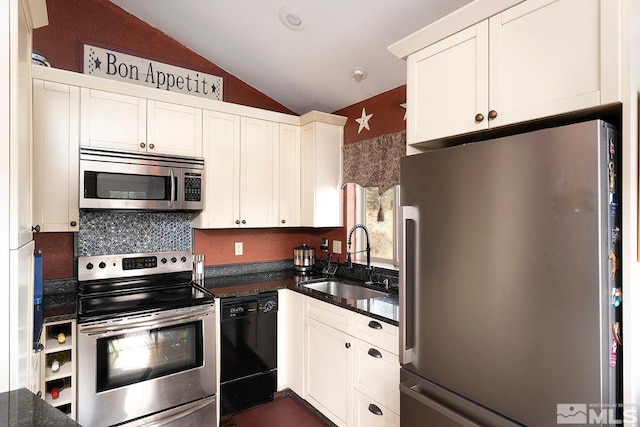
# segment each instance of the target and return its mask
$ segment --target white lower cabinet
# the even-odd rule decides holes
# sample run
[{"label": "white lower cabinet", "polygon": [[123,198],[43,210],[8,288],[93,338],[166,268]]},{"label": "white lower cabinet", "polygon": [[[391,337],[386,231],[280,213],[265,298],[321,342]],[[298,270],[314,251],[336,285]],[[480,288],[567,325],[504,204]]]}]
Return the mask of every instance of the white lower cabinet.
[{"label": "white lower cabinet", "polygon": [[309,297],[304,297],[304,349],[303,353],[304,383],[304,398],[338,426],[399,426],[399,363],[396,345],[392,350],[390,343],[397,342],[398,331],[397,327]]},{"label": "white lower cabinet", "polygon": [[396,427],[400,425],[400,420],[399,415],[358,390],[354,390],[354,406],[353,425],[360,427]]}]

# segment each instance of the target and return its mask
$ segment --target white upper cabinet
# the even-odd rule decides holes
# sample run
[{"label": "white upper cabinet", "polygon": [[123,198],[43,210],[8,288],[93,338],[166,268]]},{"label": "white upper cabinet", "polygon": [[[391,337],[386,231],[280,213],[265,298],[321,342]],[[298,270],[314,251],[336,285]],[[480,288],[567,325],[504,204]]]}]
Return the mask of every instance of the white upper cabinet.
[{"label": "white upper cabinet", "polygon": [[241,130],[240,171],[241,175],[240,184],[240,216],[239,220],[242,227],[277,227],[279,223],[277,216],[276,181],[276,172],[274,168],[276,143],[278,139],[278,124],[265,120],[241,117]]},{"label": "white upper cabinet", "polygon": [[314,121],[303,126],[301,130],[301,165],[301,225],[311,227],[340,227],[343,223],[342,161],[343,131],[343,125],[338,125]]},{"label": "white upper cabinet", "polygon": [[47,232],[79,231],[79,206],[78,202],[79,190],[79,114],[80,92],[78,87],[33,79],[33,140],[34,144],[33,197],[33,224],[40,226],[40,231]]},{"label": "white upper cabinet", "polygon": [[278,171],[279,184],[278,187],[278,198],[279,211],[278,222],[280,227],[295,227],[300,226],[300,175],[301,171],[300,154],[300,127],[295,125],[279,124],[280,130],[278,149],[278,164],[275,170]]},{"label": "white upper cabinet", "polygon": [[408,56],[407,115],[408,144],[412,144],[604,105],[620,101],[618,46],[619,20],[619,4],[617,0],[528,0],[428,46]]},{"label": "white upper cabinet", "polygon": [[150,100],[147,103],[147,150],[167,154],[202,157],[202,109],[188,106]]},{"label": "white upper cabinet", "polygon": [[81,145],[104,148],[189,156],[202,156],[202,110],[198,108],[146,99],[138,97],[86,88],[81,89]]},{"label": "white upper cabinet", "polygon": [[205,209],[194,222],[195,226],[203,228],[272,227],[278,226],[274,170],[275,160],[275,146],[278,136],[278,125],[268,121],[237,116],[232,114],[205,111],[204,127],[205,187]]},{"label": "white upper cabinet", "polygon": [[236,115],[205,110],[203,124],[203,145],[205,161],[205,178],[204,182],[205,202],[205,208],[194,221],[194,225],[200,228],[232,228],[239,227],[236,223],[240,214],[239,202],[240,174],[240,117]]}]

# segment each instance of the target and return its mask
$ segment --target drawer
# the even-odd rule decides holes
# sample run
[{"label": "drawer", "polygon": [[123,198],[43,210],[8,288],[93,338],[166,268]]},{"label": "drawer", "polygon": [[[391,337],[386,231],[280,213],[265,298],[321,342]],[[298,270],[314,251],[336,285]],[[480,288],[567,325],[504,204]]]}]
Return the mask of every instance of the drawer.
[{"label": "drawer", "polygon": [[320,301],[310,297],[307,297],[305,303],[305,314],[309,317],[348,334],[352,334],[353,317],[354,313],[348,310],[333,305],[329,303]]},{"label": "drawer", "polygon": [[399,351],[399,327],[360,314],[354,313],[355,319],[354,323],[355,331],[354,335],[359,339],[366,341],[375,346],[397,355]]},{"label": "drawer", "polygon": [[398,414],[383,405],[379,402],[356,390],[354,393],[354,404],[353,425],[357,427],[396,427],[400,426],[400,420]]},{"label": "drawer", "polygon": [[381,404],[399,414],[399,396],[400,368],[398,356],[382,349],[376,347],[367,342],[359,340],[354,340],[355,349],[354,358],[354,387],[358,390],[375,399]]}]

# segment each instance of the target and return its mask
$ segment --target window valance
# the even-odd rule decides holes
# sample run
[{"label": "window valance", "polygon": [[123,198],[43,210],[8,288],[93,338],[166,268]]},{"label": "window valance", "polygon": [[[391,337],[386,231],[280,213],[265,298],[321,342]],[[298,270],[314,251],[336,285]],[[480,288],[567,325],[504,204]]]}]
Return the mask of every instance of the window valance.
[{"label": "window valance", "polygon": [[360,141],[343,147],[343,184],[354,183],[364,187],[378,187],[380,194],[400,183],[400,158],[406,154],[406,130],[396,133],[383,135],[372,139]]}]

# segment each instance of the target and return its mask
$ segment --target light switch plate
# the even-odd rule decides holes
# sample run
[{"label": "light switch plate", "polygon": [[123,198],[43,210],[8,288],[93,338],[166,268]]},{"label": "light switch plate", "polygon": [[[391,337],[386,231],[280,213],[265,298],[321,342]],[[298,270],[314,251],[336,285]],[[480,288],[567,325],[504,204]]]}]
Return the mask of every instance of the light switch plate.
[{"label": "light switch plate", "polygon": [[339,240],[333,240],[333,253],[337,254],[341,254],[342,252],[342,242]]},{"label": "light switch plate", "polygon": [[243,243],[241,242],[235,242],[235,254],[236,256],[243,255]]}]

